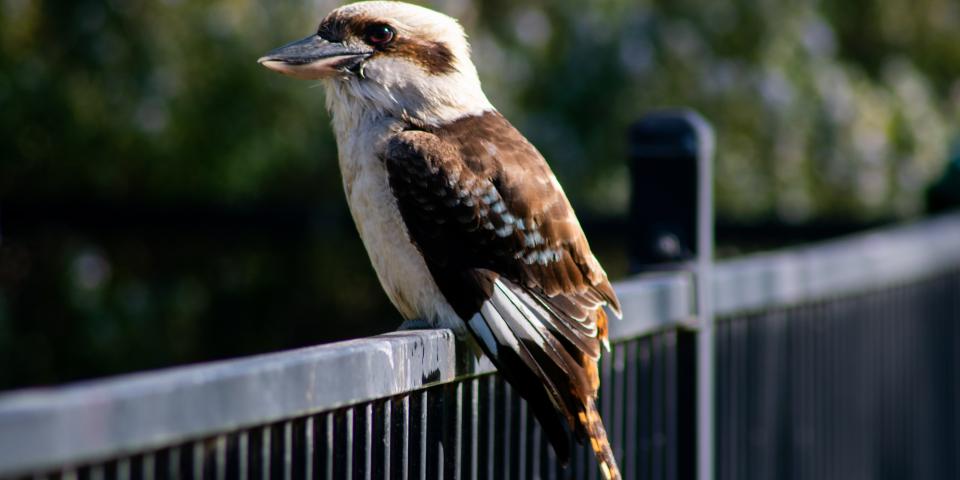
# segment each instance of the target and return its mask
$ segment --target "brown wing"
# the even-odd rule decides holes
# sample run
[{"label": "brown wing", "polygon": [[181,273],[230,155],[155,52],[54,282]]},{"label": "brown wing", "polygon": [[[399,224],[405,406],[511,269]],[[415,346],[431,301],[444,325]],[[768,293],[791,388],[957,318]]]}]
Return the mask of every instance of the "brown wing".
[{"label": "brown wing", "polygon": [[618,316],[619,304],[605,274],[593,255],[572,208],[543,157],[510,123],[496,112],[480,116],[468,117],[445,127],[424,131],[408,131],[398,134],[390,143],[385,157],[391,177],[391,184],[403,205],[405,199],[414,199],[407,209],[401,208],[415,241],[430,261],[440,266],[457,270],[476,268],[488,269],[524,288],[546,309],[557,316],[563,335],[596,358],[600,352],[583,341],[584,337],[605,339],[605,325],[595,325],[593,315],[602,305],[609,305]]},{"label": "brown wing", "polygon": [[579,434],[586,435],[588,427],[581,419],[597,389],[595,362],[600,353],[600,342],[606,338],[606,318],[601,307],[608,304],[619,316],[619,304],[606,276],[589,249],[587,241],[566,198],[542,156],[500,114],[490,113],[464,119],[439,129],[402,131],[390,141],[383,155],[392,188],[412,240],[419,247],[441,291],[503,373],[532,404],[561,458],[566,445],[559,445],[555,414],[559,411]]}]

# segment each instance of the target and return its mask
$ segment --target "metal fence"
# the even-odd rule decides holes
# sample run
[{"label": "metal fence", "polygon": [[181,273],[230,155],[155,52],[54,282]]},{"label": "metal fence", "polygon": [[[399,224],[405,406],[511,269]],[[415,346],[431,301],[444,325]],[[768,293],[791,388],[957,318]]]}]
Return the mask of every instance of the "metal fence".
[{"label": "metal fence", "polygon": [[866,234],[809,248],[735,261],[718,269],[715,293],[720,314],[717,324],[717,452],[716,473],[721,479],[828,479],[832,478],[915,479],[960,478],[960,349],[960,217],[956,214],[908,227]]},{"label": "metal fence", "polygon": [[[0,476],[7,478],[407,478],[598,478],[591,453],[579,448],[568,468],[559,466],[526,405],[483,359],[477,359],[446,331],[413,331],[281,353],[133,375],[54,388],[0,394]],[[960,473],[958,394],[960,383],[960,213],[809,247],[717,263],[713,285],[717,311],[716,472],[720,478],[957,478]],[[679,272],[633,278],[616,286],[624,306],[625,320],[613,324],[614,349],[602,361],[601,409],[626,478],[693,479],[696,469],[694,282],[690,274]]]},{"label": "metal fence", "polygon": [[[590,450],[579,448],[569,468],[560,468],[526,405],[483,359],[478,360],[446,330],[400,333],[283,353],[135,375],[48,390],[22,391],[0,396],[0,472],[6,475],[58,478],[380,478],[597,478]],[[691,400],[689,367],[691,335],[676,327],[690,318],[690,278],[678,273],[619,285],[628,319],[619,329],[634,338],[618,342],[602,368],[603,384],[612,391],[601,399],[626,472],[676,478],[685,469],[677,455],[692,438],[690,418],[680,413]],[[625,451],[643,452],[626,460]]]},{"label": "metal fence", "polygon": [[718,326],[718,477],[728,479],[787,479],[863,478],[878,479],[937,479],[960,478],[958,404],[960,325],[960,267],[952,271],[912,283],[896,284],[878,291],[722,319]]},{"label": "metal fence", "polygon": [[[625,317],[609,326],[614,349],[601,362],[600,408],[623,473],[627,479],[685,479],[960,478],[960,348],[960,213],[805,247],[714,263],[712,259],[711,138],[707,124],[690,112],[669,112],[645,118],[629,131],[634,190],[631,230],[633,260],[673,262],[673,270],[640,275],[615,285]],[[592,452],[575,444],[571,465],[560,466],[526,403],[495,373],[490,363],[444,330],[400,332],[330,345],[61,386],[0,394],[0,478],[129,479],[518,479],[599,478]],[[655,199],[658,209],[644,208]]]}]

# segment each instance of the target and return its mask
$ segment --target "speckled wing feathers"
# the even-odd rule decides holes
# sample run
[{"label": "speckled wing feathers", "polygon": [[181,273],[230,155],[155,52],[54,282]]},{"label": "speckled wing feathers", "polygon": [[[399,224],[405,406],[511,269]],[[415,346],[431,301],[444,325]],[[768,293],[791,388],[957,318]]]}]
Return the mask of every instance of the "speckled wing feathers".
[{"label": "speckled wing feathers", "polygon": [[606,276],[593,256],[573,211],[549,167],[534,147],[499,114],[491,112],[481,116],[469,117],[442,128],[403,131],[391,140],[384,155],[393,188],[414,241],[432,264],[457,268],[486,268],[529,290],[548,309],[560,318],[564,336],[579,335],[595,337],[597,326],[591,320],[592,314],[603,304],[609,305],[619,316],[619,304]]}]

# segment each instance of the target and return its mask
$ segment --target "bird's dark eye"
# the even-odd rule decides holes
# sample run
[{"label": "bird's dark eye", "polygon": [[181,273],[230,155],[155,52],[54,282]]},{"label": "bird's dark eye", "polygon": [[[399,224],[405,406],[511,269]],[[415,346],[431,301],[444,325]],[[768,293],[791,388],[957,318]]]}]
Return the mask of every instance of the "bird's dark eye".
[{"label": "bird's dark eye", "polygon": [[364,40],[369,44],[375,46],[383,46],[388,44],[395,38],[395,32],[393,28],[387,25],[381,24],[377,24],[369,27],[364,31]]}]

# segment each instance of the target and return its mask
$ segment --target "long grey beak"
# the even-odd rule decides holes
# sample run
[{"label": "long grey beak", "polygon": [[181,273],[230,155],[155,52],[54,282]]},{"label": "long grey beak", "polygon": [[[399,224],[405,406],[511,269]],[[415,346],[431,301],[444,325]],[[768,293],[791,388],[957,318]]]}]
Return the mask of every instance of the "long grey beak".
[{"label": "long grey beak", "polygon": [[317,35],[313,35],[275,49],[258,59],[258,63],[270,69],[296,78],[307,79],[318,79],[331,77],[336,74],[354,70],[366,58],[372,54],[372,50],[354,50],[341,43],[330,42]]}]

